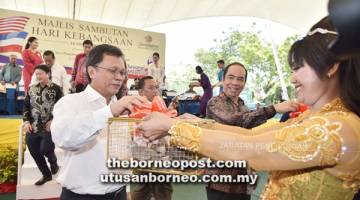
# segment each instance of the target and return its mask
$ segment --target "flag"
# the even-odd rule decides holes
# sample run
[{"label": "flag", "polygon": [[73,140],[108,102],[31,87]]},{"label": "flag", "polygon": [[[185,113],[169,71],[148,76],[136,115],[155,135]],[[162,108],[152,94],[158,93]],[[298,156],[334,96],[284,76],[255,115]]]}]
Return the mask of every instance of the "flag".
[{"label": "flag", "polygon": [[28,33],[24,31],[25,26],[29,19],[28,17],[22,16],[12,16],[8,17],[2,18],[0,20],[0,63],[3,64],[9,63],[9,55],[13,54],[17,56],[17,64],[22,65],[23,65],[22,52],[22,45],[24,41],[28,34]]},{"label": "flag", "polygon": [[[28,17],[22,16],[10,16],[12,17],[1,18],[0,21],[0,64],[4,64],[9,63],[9,55],[17,55],[17,64],[23,67],[22,51],[23,47],[22,45],[28,34],[28,33],[24,31],[25,26],[29,19]],[[67,74],[71,75],[72,71],[72,67],[65,67]]]}]

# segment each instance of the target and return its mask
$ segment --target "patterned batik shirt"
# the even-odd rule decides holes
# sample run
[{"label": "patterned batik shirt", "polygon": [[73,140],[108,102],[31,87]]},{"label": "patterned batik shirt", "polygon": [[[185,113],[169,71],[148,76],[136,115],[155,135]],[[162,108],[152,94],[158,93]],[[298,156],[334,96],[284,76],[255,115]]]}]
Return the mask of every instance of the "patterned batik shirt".
[{"label": "patterned batik shirt", "polygon": [[[276,113],[275,108],[272,106],[261,108],[257,110],[251,111],[246,107],[243,100],[239,96],[236,103],[230,98],[225,95],[225,93],[223,93],[218,96],[211,98],[208,103],[207,108],[207,117],[214,120],[219,123],[223,124],[236,126],[246,128],[253,128],[262,124],[266,122],[268,119],[273,117]],[[236,193],[249,194],[255,189],[256,185],[252,186],[245,183],[242,184],[238,183],[234,184],[216,183],[210,183],[209,187],[216,190],[228,193]],[[206,170],[206,174],[213,175],[232,175],[234,179],[238,175],[256,173],[249,168],[247,169],[216,169]]]},{"label": "patterned batik shirt", "polygon": [[39,83],[35,85],[31,86],[25,98],[24,103],[23,122],[29,122],[32,126],[34,132],[39,132],[45,130],[45,126],[48,121],[52,120],[53,117],[52,112],[55,104],[63,95],[61,87],[50,81],[47,85],[43,86]]}]

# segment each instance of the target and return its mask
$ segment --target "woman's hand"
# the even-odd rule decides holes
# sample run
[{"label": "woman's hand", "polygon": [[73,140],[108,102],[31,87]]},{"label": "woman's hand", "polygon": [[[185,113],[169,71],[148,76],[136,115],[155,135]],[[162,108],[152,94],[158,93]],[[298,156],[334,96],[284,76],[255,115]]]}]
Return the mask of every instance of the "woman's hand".
[{"label": "woman's hand", "polygon": [[142,123],[138,125],[138,130],[142,133],[144,137],[151,141],[161,138],[169,134],[168,133],[168,132],[175,120],[171,118],[164,114],[156,112],[154,112],[147,116]]}]

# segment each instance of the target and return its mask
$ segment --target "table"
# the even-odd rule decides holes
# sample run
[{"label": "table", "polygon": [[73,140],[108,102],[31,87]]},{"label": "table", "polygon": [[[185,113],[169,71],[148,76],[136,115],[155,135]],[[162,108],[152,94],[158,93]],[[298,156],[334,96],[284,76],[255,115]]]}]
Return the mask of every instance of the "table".
[{"label": "table", "polygon": [[180,115],[185,113],[189,113],[195,115],[199,115],[200,107],[200,101],[198,100],[179,100],[179,113]]},{"label": "table", "polygon": [[14,88],[7,88],[6,91],[6,93],[0,93],[0,113],[1,113],[9,115],[15,115],[19,112],[22,112],[24,100],[17,100],[17,96],[24,96],[24,92],[19,92],[19,94],[17,95],[16,89]]}]

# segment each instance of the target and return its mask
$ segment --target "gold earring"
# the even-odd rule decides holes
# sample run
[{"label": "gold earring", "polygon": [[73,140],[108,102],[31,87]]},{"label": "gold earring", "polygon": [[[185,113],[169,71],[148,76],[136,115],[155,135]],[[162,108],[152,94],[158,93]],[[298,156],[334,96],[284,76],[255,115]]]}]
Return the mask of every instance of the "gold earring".
[{"label": "gold earring", "polygon": [[331,74],[327,74],[327,77],[330,79],[331,78]]}]

